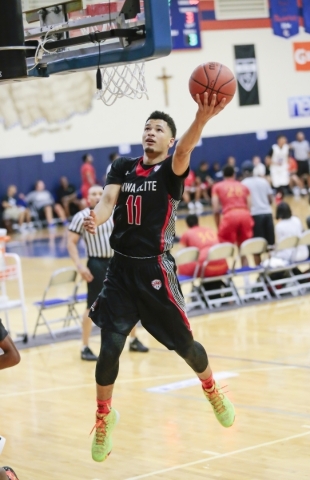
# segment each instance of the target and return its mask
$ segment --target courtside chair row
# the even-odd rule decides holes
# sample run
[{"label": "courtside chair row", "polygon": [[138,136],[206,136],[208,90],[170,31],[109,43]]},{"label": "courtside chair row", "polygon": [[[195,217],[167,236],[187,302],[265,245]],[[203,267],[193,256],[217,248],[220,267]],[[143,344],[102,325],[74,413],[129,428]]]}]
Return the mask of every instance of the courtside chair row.
[{"label": "courtside chair row", "polygon": [[[284,239],[275,245],[274,251],[270,251],[265,238],[255,238],[244,241],[239,249],[231,243],[221,243],[210,248],[207,258],[201,267],[197,267],[192,277],[182,275],[178,276],[185,299],[187,312],[199,314],[199,309],[212,311],[219,307],[231,305],[239,306],[269,300],[273,297],[280,299],[284,297],[302,295],[310,291],[310,258],[303,261],[296,261],[296,250],[300,245],[310,246],[310,230],[306,230],[300,237],[292,236]],[[177,266],[198,260],[199,250],[194,247],[189,247],[178,251],[175,256]],[[228,267],[226,274],[218,276],[205,277],[204,273],[209,263],[219,259],[226,260]],[[277,266],[278,262],[274,261],[277,253],[288,249],[293,250],[288,265]],[[237,267],[240,262],[241,256],[247,257],[251,266],[254,255],[260,255],[263,263],[258,266]]]}]

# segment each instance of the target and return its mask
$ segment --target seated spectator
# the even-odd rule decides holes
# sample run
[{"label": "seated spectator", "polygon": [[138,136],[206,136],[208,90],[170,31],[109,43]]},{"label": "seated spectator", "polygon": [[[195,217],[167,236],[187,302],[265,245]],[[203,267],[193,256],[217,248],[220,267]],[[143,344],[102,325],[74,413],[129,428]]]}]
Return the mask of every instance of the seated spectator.
[{"label": "seated spectator", "polygon": [[236,161],[235,157],[231,156],[230,155],[227,159],[226,165],[228,165],[232,167],[234,170],[236,180],[237,179],[239,178],[240,170],[238,166],[236,166]]},{"label": "seated spectator", "polygon": [[206,161],[202,161],[199,166],[195,173],[196,175],[196,183],[201,189],[201,193],[202,199],[203,197],[205,201],[210,201],[211,186],[213,183],[213,181],[210,175],[210,171],[208,163]]},{"label": "seated spectator", "polygon": [[57,200],[63,207],[67,218],[68,218],[78,212],[81,208],[81,201],[77,198],[77,194],[76,189],[72,184],[69,184],[67,177],[63,176],[60,179],[60,184],[56,191]]},{"label": "seated spectator", "polygon": [[9,226],[8,230],[11,230],[11,222],[17,222],[20,229],[26,226],[25,223],[29,224],[31,218],[29,209],[20,204],[22,203],[17,197],[17,187],[14,185],[10,185],[7,190],[7,194],[2,198],[3,218],[4,223],[8,228]]},{"label": "seated spectator", "polygon": [[223,178],[223,173],[219,161],[218,163],[217,161],[213,163],[211,168],[210,171],[210,176],[214,183],[221,181]]},{"label": "seated spectator", "polygon": [[195,210],[202,211],[204,207],[200,201],[201,195],[201,189],[200,185],[197,185],[196,181],[196,177],[194,171],[190,170],[188,175],[184,182],[184,191],[182,199],[187,205],[188,209],[191,211]]},{"label": "seated spectator", "polygon": [[253,156],[252,161],[254,167],[253,172],[253,174],[256,178],[256,176],[261,177],[265,177],[266,175],[266,166],[261,162],[261,158],[258,156]]},{"label": "seated spectator", "polygon": [[40,219],[42,220],[46,219],[48,226],[54,226],[53,216],[53,212],[59,217],[63,224],[67,224],[67,219],[63,207],[59,204],[55,203],[55,201],[51,193],[47,190],[46,190],[44,182],[42,180],[38,180],[35,185],[35,190],[29,193],[25,198],[26,202],[31,205],[38,213]]},{"label": "seated spectator", "polygon": [[[219,241],[216,233],[212,228],[199,226],[199,221],[198,216],[194,214],[190,214],[186,218],[188,229],[180,238],[180,243],[185,247],[195,247],[199,248],[200,252],[198,260],[198,264],[201,266],[206,259],[210,248],[211,247],[219,243]],[[204,275],[209,277],[222,275],[226,273],[228,268],[227,262],[224,260],[217,260],[209,263],[205,270]],[[178,274],[192,276],[197,266],[197,262],[190,262],[190,263],[178,266]],[[199,270],[198,275],[202,274]]]},{"label": "seated spectator", "polygon": [[300,197],[302,190],[302,184],[298,176],[297,177],[297,172],[298,168],[296,160],[292,157],[289,157],[288,165],[289,171],[290,182],[289,185],[295,199],[300,199]]},{"label": "seated spectator", "polygon": [[[276,218],[278,221],[275,228],[276,241],[278,242],[288,237],[293,236],[300,236],[303,230],[301,220],[297,217],[292,215],[291,207],[285,202],[281,202],[277,207],[276,212]],[[279,258],[288,263],[292,261],[302,261],[308,259],[308,249],[306,245],[301,245],[294,249],[286,249],[282,251],[277,252],[273,255],[275,258]]]}]

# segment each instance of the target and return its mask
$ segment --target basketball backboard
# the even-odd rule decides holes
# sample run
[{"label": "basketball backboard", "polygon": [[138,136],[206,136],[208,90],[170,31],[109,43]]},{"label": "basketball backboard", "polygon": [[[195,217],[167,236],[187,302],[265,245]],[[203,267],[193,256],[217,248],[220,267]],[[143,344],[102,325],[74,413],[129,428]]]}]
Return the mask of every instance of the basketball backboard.
[{"label": "basketball backboard", "polygon": [[[40,77],[47,77],[54,74],[71,73],[77,71],[94,69],[99,66],[116,65],[146,61],[168,55],[171,50],[170,20],[168,0],[58,0],[24,0],[23,5],[25,50],[27,59],[27,78]],[[0,84],[11,79],[0,79]]]}]

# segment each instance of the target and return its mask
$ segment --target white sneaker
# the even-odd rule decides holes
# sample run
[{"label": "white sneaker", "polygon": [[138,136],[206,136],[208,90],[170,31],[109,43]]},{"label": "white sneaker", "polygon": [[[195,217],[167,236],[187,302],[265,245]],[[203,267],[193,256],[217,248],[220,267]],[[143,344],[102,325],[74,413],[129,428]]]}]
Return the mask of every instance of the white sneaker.
[{"label": "white sneaker", "polygon": [[189,207],[187,208],[191,211],[194,211],[195,209],[195,204],[193,202],[189,202],[187,206]]},{"label": "white sneaker", "polygon": [[195,204],[195,209],[199,211],[202,211],[203,209],[203,205],[200,201],[196,201]]},{"label": "white sneaker", "polygon": [[306,188],[302,188],[300,192],[302,196],[303,195],[307,195],[307,189]]}]

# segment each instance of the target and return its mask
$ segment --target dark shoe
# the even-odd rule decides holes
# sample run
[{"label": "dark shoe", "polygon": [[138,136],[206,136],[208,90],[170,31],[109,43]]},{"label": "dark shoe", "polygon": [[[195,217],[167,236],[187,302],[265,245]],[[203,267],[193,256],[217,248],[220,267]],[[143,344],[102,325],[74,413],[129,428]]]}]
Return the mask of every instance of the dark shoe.
[{"label": "dark shoe", "polygon": [[97,361],[98,357],[93,353],[89,347],[84,347],[84,348],[81,352],[81,358],[82,360],[91,361]]},{"label": "dark shoe", "polygon": [[145,353],[149,351],[149,348],[148,348],[141,343],[136,337],[130,344],[129,349],[129,351],[134,352],[138,352]]}]

